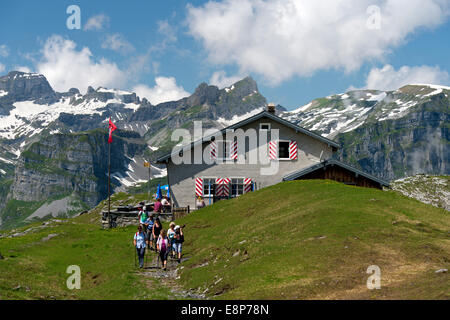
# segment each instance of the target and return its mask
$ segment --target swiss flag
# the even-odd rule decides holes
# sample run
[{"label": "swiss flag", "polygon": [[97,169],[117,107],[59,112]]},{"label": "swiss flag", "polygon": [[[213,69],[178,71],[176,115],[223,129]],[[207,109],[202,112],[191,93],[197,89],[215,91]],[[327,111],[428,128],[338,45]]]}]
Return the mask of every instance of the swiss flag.
[{"label": "swiss flag", "polygon": [[109,135],[108,142],[109,144],[112,143],[113,139],[112,141],[112,135],[113,131],[117,129],[116,125],[111,121],[111,118],[109,118]]}]

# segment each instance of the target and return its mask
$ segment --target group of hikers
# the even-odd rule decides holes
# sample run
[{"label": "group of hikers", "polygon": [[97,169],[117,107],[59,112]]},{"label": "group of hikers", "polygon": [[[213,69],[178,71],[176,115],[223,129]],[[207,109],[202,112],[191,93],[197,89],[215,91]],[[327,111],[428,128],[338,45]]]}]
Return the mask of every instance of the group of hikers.
[{"label": "group of hikers", "polygon": [[[139,268],[143,268],[144,264],[145,252],[147,247],[158,254],[161,262],[161,268],[166,270],[167,262],[169,255],[179,263],[181,262],[182,244],[184,241],[183,227],[178,226],[173,222],[170,223],[167,231],[163,228],[162,224],[158,217],[154,219],[154,214],[148,214],[150,208],[146,206],[144,211],[144,205],[141,203],[138,207],[139,212],[138,213],[139,223],[138,230],[134,236],[134,246],[135,246],[139,262]],[[154,205],[154,210],[156,210],[158,201]]]}]

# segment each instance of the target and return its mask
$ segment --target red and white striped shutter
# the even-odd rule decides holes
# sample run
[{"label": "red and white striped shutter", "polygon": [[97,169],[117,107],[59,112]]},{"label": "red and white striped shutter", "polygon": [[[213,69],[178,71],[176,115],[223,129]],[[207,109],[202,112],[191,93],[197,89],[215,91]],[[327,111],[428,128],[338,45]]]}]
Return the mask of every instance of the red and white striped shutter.
[{"label": "red and white striped shutter", "polygon": [[210,159],[213,160],[217,160],[217,145],[215,141],[211,141],[210,146]]},{"label": "red and white striped shutter", "polygon": [[195,181],[195,193],[197,197],[202,196],[203,196],[203,179],[201,178],[196,178]]},{"label": "red and white striped shutter", "polygon": [[233,160],[237,160],[238,156],[238,154],[237,141],[232,141],[231,144],[231,150],[230,155],[231,153],[231,159]]},{"label": "red and white striped shutter", "polygon": [[292,140],[291,139],[289,146],[289,156],[290,160],[293,160],[298,159],[298,149],[297,142]]},{"label": "red and white striped shutter", "polygon": [[223,179],[221,178],[216,178],[216,189],[215,191],[217,196],[222,196],[223,194]]},{"label": "red and white striped shutter", "polygon": [[278,158],[278,145],[277,141],[273,141],[273,140],[269,142],[269,158],[272,160],[274,160]]},{"label": "red and white striped shutter", "polygon": [[251,191],[252,189],[252,182],[251,178],[244,178],[244,193],[247,193]]},{"label": "red and white striped shutter", "polygon": [[223,181],[223,193],[222,195],[226,197],[229,197],[230,193],[230,183],[231,179],[229,178],[224,178]]}]

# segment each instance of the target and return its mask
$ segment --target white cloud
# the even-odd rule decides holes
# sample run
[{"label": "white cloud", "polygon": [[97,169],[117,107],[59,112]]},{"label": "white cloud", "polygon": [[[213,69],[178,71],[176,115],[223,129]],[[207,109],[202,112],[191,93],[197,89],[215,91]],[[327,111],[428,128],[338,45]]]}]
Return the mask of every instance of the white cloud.
[{"label": "white cloud", "polygon": [[103,14],[98,14],[100,15],[91,16],[93,17],[89,18],[84,27],[84,30],[101,30],[105,28],[106,28],[109,23],[109,18],[107,15]]},{"label": "white cloud", "polygon": [[37,62],[36,68],[37,72],[44,74],[54,89],[58,91],[66,91],[72,87],[79,88],[82,92],[86,90],[88,86],[99,87],[97,86],[112,87],[123,87],[126,81],[127,73],[119,69],[116,64],[102,58],[98,61],[95,61],[89,48],[85,47],[78,51],[75,42],[65,39],[58,35],[54,35],[47,39],[42,52],[43,56],[41,61]]},{"label": "white cloud", "polygon": [[449,79],[449,74],[445,70],[441,70],[438,66],[433,67],[431,66],[403,66],[397,70],[391,65],[386,65],[382,68],[373,68],[370,72],[366,80],[365,89],[390,90],[395,90],[403,86],[410,84],[431,84],[444,85],[448,83]]},{"label": "white cloud", "polygon": [[176,33],[177,33],[176,27],[172,26],[167,20],[157,21],[158,27],[158,32],[164,36],[165,37],[164,42],[175,42],[177,41],[177,37]]},{"label": "white cloud", "polygon": [[107,49],[113,50],[118,52],[127,53],[134,51],[134,47],[121,35],[117,33],[116,34],[108,35],[106,37],[102,44],[102,48]]},{"label": "white cloud", "polygon": [[[433,28],[443,23],[450,13],[450,0],[323,0],[319,1],[301,0],[223,0],[218,2],[210,1],[203,5],[196,7],[189,4],[186,21],[190,33],[202,43],[207,52],[209,61],[216,65],[238,65],[242,74],[253,72],[261,74],[272,84],[277,84],[294,76],[309,76],[320,70],[342,69],[348,72],[358,70],[364,62],[383,59],[391,50],[405,43],[410,35],[420,28]],[[370,5],[377,5],[381,10],[381,29],[368,28],[367,23],[372,17],[366,12]]]},{"label": "white cloud", "polygon": [[4,71],[5,71],[6,68],[4,64],[0,63],[0,73]]},{"label": "white cloud", "polygon": [[244,78],[244,76],[237,75],[235,76],[227,76],[225,71],[221,70],[221,71],[214,72],[209,81],[210,85],[215,85],[221,89],[228,87],[235,83]]},{"label": "white cloud", "polygon": [[4,45],[0,45],[0,57],[7,57],[9,54],[9,50],[8,46],[7,46],[3,44]]},{"label": "white cloud", "polygon": [[182,98],[191,95],[184,90],[182,86],[177,86],[175,78],[171,77],[156,77],[155,79],[156,85],[153,87],[149,87],[143,84],[140,84],[134,87],[133,90],[140,98],[144,97],[148,99],[153,105],[164,102],[178,100]]}]

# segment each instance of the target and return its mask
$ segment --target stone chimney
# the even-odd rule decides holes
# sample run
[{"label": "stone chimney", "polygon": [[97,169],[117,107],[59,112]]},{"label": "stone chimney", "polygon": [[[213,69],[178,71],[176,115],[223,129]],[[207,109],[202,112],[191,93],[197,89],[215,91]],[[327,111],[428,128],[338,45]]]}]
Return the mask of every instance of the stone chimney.
[{"label": "stone chimney", "polygon": [[275,104],[273,103],[269,103],[267,106],[267,112],[274,114],[275,114]]}]

